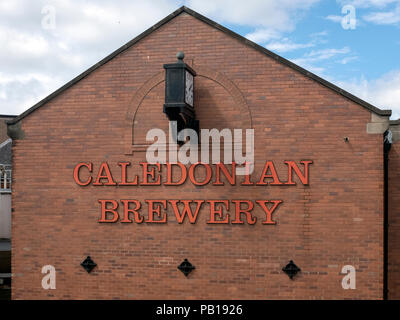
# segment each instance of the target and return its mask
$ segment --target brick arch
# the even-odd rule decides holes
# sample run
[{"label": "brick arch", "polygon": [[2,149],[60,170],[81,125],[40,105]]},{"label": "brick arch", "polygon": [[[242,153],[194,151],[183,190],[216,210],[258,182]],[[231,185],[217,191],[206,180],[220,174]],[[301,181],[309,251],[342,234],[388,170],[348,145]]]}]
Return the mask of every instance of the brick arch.
[{"label": "brick arch", "polygon": [[163,71],[158,73],[145,82],[139,90],[135,93],[128,106],[128,109],[126,115],[124,129],[125,133],[124,142],[125,150],[125,154],[128,155],[132,154],[133,150],[133,129],[135,117],[140,106],[143,100],[152,89],[161,83],[165,81],[165,72]]},{"label": "brick arch", "polygon": [[249,129],[253,128],[252,125],[252,119],[251,115],[250,110],[244,97],[242,93],[236,85],[226,76],[222,73],[204,66],[199,66],[194,64],[192,68],[196,71],[197,75],[202,77],[207,78],[217,83],[223,87],[231,96],[235,102],[236,107],[238,107],[241,111],[243,127]]},{"label": "brick arch", "polygon": [[[161,83],[165,81],[165,72],[163,71],[156,74],[146,81],[134,95],[130,101],[126,115],[124,128],[125,134],[124,140],[125,152],[126,155],[131,155],[135,151],[144,151],[147,149],[147,145],[140,145],[134,144],[133,135],[134,122],[137,113],[144,99],[150,92],[150,91]],[[194,64],[193,67],[199,77],[203,77],[215,82],[224,88],[232,98],[237,108],[239,108],[242,116],[243,128],[252,128],[252,119],[249,107],[242,93],[236,85],[228,78],[224,74],[220,72],[203,66],[199,66]]]}]

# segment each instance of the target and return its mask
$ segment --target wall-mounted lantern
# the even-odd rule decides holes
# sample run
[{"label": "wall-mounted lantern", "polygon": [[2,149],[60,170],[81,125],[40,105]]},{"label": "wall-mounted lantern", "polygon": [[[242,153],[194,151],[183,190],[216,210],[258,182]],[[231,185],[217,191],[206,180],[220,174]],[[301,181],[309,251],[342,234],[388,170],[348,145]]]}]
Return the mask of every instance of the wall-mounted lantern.
[{"label": "wall-mounted lantern", "polygon": [[[196,72],[189,66],[183,62],[184,56],[184,52],[178,52],[176,56],[178,60],[176,63],[166,64],[163,66],[166,71],[165,80],[165,103],[163,109],[169,120],[177,122],[177,130],[178,134],[182,130],[188,128],[195,130],[198,134],[199,130],[199,122],[196,118],[194,106],[194,77],[196,76]],[[175,142],[177,137],[173,137]]]}]

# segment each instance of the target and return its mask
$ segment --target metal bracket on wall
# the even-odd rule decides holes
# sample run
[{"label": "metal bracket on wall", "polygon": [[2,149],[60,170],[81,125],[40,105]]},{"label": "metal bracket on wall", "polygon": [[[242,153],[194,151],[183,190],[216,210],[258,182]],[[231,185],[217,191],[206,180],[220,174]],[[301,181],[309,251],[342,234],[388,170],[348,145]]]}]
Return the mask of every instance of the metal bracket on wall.
[{"label": "metal bracket on wall", "polygon": [[92,257],[88,256],[87,257],[81,264],[82,267],[89,273],[98,265],[90,258]]},{"label": "metal bracket on wall", "polygon": [[187,277],[195,268],[187,259],[184,259],[184,260],[178,267],[179,270]]},{"label": "metal bracket on wall", "polygon": [[291,259],[290,262],[283,268],[282,269],[289,277],[292,281],[293,279],[297,273],[301,271],[301,270]]}]

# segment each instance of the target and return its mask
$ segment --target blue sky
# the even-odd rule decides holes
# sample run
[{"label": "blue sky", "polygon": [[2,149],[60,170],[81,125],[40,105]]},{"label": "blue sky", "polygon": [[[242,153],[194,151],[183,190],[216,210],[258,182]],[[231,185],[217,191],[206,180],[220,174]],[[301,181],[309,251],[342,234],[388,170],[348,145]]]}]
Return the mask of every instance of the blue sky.
[{"label": "blue sky", "polygon": [[[325,75],[340,81],[347,81],[352,78],[363,77],[367,80],[373,80],[395,69],[400,69],[400,13],[398,23],[388,24],[378,24],[365,21],[365,17],[374,12],[380,11],[375,5],[366,8],[354,6],[357,21],[355,29],[344,29],[341,24],[341,19],[346,15],[341,13],[344,2],[328,1],[319,1],[303,17],[292,32],[284,33],[283,38],[289,38],[287,42],[299,45],[296,50],[296,46],[285,49],[284,45],[281,49],[272,42],[263,43],[267,47],[286,58],[304,65],[320,75]],[[395,11],[396,3],[394,2],[385,7],[384,11]],[[238,27],[237,31],[242,34],[248,34],[248,29]],[[312,52],[319,53],[311,57],[321,59],[313,61],[309,56]],[[278,38],[276,42],[285,43],[282,38]],[[326,59],[321,58],[323,53],[328,54]],[[335,21],[335,17],[340,21]]]},{"label": "blue sky", "polygon": [[[99,0],[80,1],[76,0],[0,0],[0,93],[0,114],[19,114],[179,7],[185,5],[349,91],[382,109],[393,109],[392,119],[400,118],[400,0],[249,0],[245,1],[225,0],[155,0],[151,1],[121,0],[117,1]],[[347,28],[348,24],[341,25],[350,17],[355,19],[354,28]]]}]

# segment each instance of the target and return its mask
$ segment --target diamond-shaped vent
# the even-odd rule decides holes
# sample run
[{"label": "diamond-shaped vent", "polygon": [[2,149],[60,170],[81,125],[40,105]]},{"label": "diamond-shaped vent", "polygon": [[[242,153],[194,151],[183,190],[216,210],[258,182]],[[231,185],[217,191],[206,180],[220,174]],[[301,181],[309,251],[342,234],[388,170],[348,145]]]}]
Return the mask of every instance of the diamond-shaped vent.
[{"label": "diamond-shaped vent", "polygon": [[187,277],[195,268],[187,259],[184,259],[184,260],[178,267],[179,270]]},{"label": "diamond-shaped vent", "polygon": [[293,279],[297,273],[301,271],[301,269],[295,265],[295,264],[291,259],[290,262],[283,268],[282,269],[289,277],[289,278],[293,280]]},{"label": "diamond-shaped vent", "polygon": [[87,257],[81,264],[82,267],[89,273],[98,265],[90,258],[92,257],[88,256]]}]

